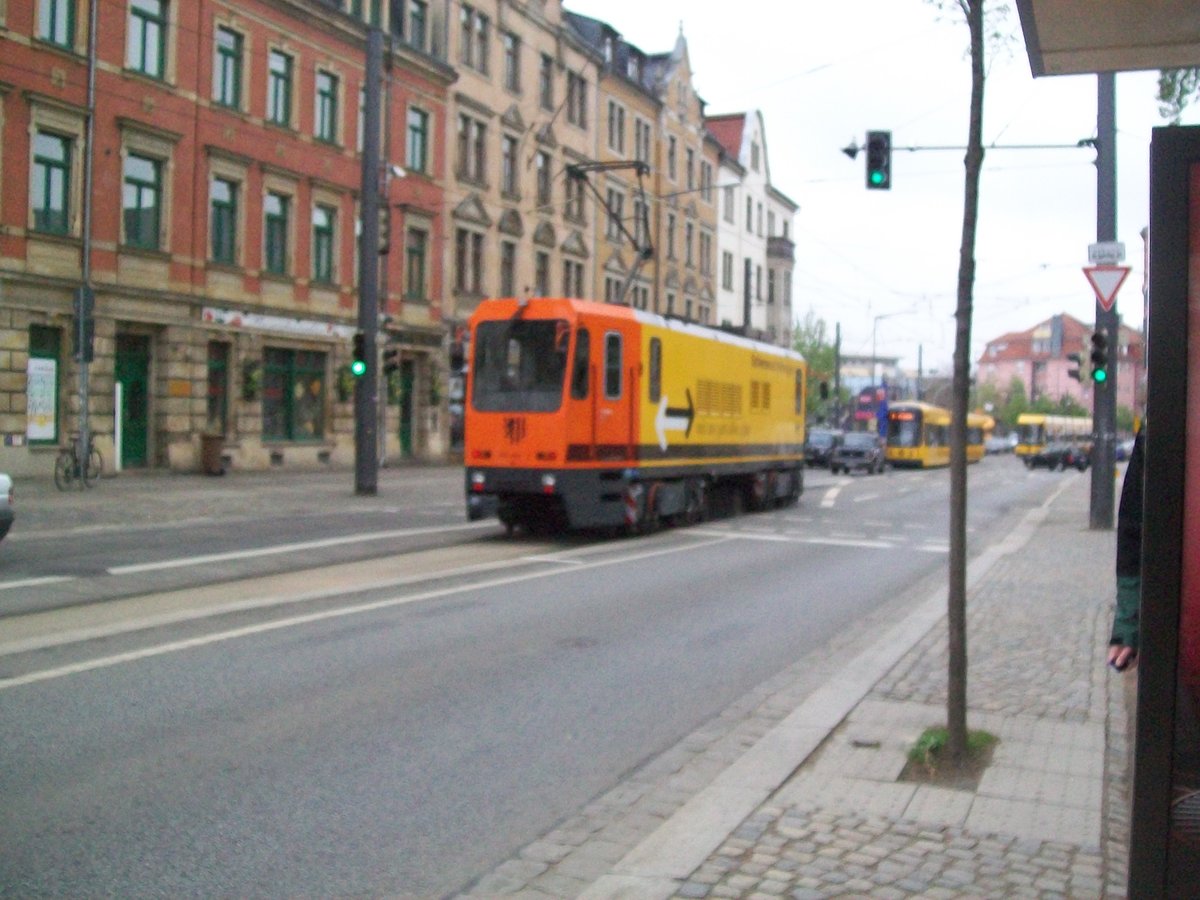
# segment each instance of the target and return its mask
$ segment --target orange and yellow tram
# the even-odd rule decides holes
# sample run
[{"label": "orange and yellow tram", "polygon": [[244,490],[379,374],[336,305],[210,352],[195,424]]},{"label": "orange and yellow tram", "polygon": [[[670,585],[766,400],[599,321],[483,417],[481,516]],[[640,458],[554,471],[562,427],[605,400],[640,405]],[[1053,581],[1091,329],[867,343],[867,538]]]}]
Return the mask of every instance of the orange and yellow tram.
[{"label": "orange and yellow tram", "polygon": [[759,508],[796,501],[803,489],[806,369],[804,359],[795,352],[701,326],[621,306],[570,299],[485,299],[470,319],[470,350],[464,407],[464,452],[467,510],[472,520],[495,514],[508,526],[540,531],[613,527],[641,530],[663,523],[701,520],[714,504]]}]

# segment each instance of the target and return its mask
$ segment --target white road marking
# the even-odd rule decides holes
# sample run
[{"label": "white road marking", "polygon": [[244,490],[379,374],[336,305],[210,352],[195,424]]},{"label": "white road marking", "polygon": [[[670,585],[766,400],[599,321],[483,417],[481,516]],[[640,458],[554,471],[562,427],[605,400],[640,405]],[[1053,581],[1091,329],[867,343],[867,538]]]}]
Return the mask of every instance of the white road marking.
[{"label": "white road marking", "polygon": [[[0,691],[51,680],[236,639],[302,625],[360,614],[471,591],[481,590],[563,574],[564,570],[558,568],[538,572],[527,573],[427,591],[409,596],[389,598],[295,616],[148,647],[8,678],[0,678]],[[730,537],[722,535],[714,539],[637,553],[623,554],[612,558],[581,563],[579,568],[594,568],[631,562],[704,547],[727,541]]]},{"label": "white road marking", "polygon": [[119,575],[186,567],[218,562],[261,557],[350,544],[385,540],[418,535],[481,529],[497,527],[495,521],[483,521],[457,525],[393,530],[352,535],[235,551],[172,559],[148,563],[111,567],[106,570],[109,574]]},{"label": "white road marking", "polygon": [[34,577],[7,582],[0,583],[0,590],[37,586],[74,580],[72,576],[44,576],[42,577]]}]

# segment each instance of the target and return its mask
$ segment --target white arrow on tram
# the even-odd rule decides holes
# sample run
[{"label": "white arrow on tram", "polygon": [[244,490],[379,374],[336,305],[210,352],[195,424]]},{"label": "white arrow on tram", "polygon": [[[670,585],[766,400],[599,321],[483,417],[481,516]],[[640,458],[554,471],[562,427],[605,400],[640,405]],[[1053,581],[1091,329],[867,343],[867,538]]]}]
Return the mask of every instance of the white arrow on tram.
[{"label": "white arrow on tram", "polygon": [[684,431],[685,437],[689,437],[694,417],[694,408],[689,388],[685,392],[687,406],[683,408],[673,408],[668,406],[668,399],[665,394],[661,398],[655,419],[655,425],[660,447],[665,453],[668,446],[666,431]]}]

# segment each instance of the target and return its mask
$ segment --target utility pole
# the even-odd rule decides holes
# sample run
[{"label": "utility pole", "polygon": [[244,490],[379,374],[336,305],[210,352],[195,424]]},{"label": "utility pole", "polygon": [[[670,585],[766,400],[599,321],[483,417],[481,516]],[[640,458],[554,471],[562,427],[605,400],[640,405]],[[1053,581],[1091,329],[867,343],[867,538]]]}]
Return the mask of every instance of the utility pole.
[{"label": "utility pole", "polygon": [[383,35],[377,26],[368,31],[365,65],[361,194],[361,232],[359,244],[359,268],[360,290],[358,314],[358,330],[363,336],[365,371],[355,382],[354,408],[355,414],[355,493],[359,495],[376,495],[378,479],[378,403],[379,363],[377,345],[378,331],[380,159],[382,61]]},{"label": "utility pole", "polygon": [[[1093,422],[1095,431],[1091,475],[1089,527],[1093,530],[1113,529],[1114,515],[1115,416],[1118,366],[1118,317],[1115,298],[1107,310],[1097,297],[1095,308],[1095,329],[1107,337],[1110,359],[1107,379],[1093,383]],[[1115,73],[1098,73],[1097,136],[1097,242],[1112,242],[1116,240],[1116,150]]]}]

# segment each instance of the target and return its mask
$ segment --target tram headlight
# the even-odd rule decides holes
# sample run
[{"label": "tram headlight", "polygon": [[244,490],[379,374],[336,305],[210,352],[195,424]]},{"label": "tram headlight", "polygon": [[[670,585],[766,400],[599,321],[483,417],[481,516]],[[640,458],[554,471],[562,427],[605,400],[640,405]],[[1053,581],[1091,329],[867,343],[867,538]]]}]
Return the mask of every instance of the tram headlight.
[{"label": "tram headlight", "polygon": [[483,492],[485,485],[485,473],[476,471],[472,473],[470,478],[471,488],[473,492]]},{"label": "tram headlight", "polygon": [[541,482],[542,492],[545,494],[553,494],[556,486],[556,476],[551,473],[546,473],[541,476]]}]

